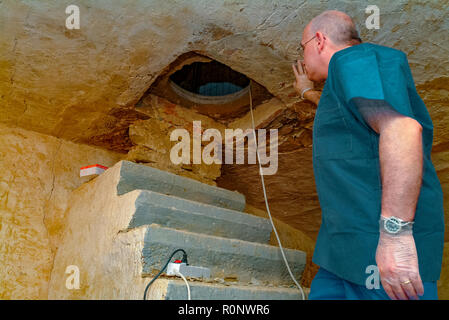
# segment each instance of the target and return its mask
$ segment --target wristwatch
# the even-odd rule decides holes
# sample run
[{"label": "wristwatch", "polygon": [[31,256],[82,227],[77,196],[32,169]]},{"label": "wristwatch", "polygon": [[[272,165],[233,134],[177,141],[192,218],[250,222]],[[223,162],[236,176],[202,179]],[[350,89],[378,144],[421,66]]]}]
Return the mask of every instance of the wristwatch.
[{"label": "wristwatch", "polygon": [[415,222],[409,221],[405,221],[399,218],[392,216],[388,218],[381,216],[380,219],[380,231],[392,235],[397,235],[402,233],[406,231],[412,231],[413,223]]}]

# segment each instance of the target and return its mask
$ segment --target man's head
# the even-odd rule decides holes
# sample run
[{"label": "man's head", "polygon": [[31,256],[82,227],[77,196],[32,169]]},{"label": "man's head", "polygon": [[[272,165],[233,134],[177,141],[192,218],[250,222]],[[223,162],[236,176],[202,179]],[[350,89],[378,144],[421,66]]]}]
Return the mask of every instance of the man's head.
[{"label": "man's head", "polygon": [[353,20],[346,14],[339,11],[331,10],[324,12],[312,19],[306,27],[303,32],[301,43],[304,54],[304,64],[309,79],[313,81],[319,81],[327,79],[328,68],[329,62],[333,54],[338,51],[353,45],[361,43],[360,39]]}]

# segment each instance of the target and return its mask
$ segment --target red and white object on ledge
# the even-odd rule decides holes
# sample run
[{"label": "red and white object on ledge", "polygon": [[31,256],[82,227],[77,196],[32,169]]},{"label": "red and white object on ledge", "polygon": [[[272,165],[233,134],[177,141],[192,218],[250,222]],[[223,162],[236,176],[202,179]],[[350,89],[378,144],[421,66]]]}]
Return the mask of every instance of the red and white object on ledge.
[{"label": "red and white object on ledge", "polygon": [[80,177],[92,175],[98,175],[102,173],[109,168],[98,164],[93,164],[95,165],[91,165],[83,167],[80,170]]}]

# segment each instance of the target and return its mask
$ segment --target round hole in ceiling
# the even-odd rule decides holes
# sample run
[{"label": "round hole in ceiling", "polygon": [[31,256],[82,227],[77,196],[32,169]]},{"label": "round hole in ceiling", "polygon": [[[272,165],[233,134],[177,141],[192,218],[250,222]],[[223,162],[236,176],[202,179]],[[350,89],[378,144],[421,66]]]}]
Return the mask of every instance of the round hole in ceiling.
[{"label": "round hole in ceiling", "polygon": [[210,62],[195,62],[184,67],[171,75],[170,79],[182,88],[191,92],[194,93],[207,96],[221,96],[235,93],[247,87],[250,81],[246,76],[217,61],[212,61]]},{"label": "round hole in ceiling", "polygon": [[[152,96],[158,96],[172,103],[180,106],[194,109],[198,113],[208,116],[223,123],[229,122],[249,112],[249,92],[250,86],[254,107],[273,97],[267,89],[256,81],[224,64],[196,52],[190,51],[179,56],[164,69],[139,100],[135,107],[141,107],[145,105],[151,105]],[[193,67],[194,63],[197,67]]]},{"label": "round hole in ceiling", "polygon": [[196,62],[186,65],[181,69],[170,75],[170,82],[172,89],[185,98],[200,103],[226,103],[239,98],[249,90],[249,86],[250,80],[244,75],[235,71],[229,67],[216,61],[209,62]]}]

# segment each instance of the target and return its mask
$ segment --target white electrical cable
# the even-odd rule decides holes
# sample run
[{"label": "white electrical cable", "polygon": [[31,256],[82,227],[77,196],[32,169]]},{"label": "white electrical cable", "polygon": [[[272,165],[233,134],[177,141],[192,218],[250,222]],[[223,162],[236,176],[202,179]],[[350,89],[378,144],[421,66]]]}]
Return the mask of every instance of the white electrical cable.
[{"label": "white electrical cable", "polygon": [[187,287],[188,299],[189,300],[191,300],[190,287],[187,280],[179,271],[175,270],[174,272],[176,275],[181,277],[184,281]]},{"label": "white electrical cable", "polygon": [[283,258],[286,266],[291,277],[293,281],[297,286],[300,291],[302,296],[302,300],[305,300],[305,296],[302,288],[295,278],[291,271],[287,260],[284,253],[283,248],[276,229],[274,224],[272,218],[269,208],[267,198],[264,181],[263,174],[262,166],[261,165],[260,158],[258,150],[258,146],[256,138],[255,125],[252,106],[251,84],[250,82],[249,92],[250,104],[250,108],[254,138],[254,142],[256,147],[256,152],[259,165],[259,171],[261,178],[262,185],[265,201],[266,206],[270,221],[276,236],[281,252]]}]

